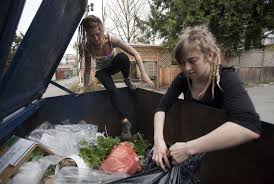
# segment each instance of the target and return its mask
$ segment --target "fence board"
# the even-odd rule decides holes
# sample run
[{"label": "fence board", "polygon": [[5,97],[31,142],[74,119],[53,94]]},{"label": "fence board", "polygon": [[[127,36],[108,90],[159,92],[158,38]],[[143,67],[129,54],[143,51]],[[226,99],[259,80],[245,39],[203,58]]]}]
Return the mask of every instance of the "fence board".
[{"label": "fence board", "polygon": [[265,67],[263,68],[262,69],[261,78],[261,82],[270,82],[274,81],[274,67]]},{"label": "fence board", "polygon": [[247,67],[241,67],[243,68],[239,68],[238,73],[241,80],[245,83],[259,83],[259,77],[261,68],[259,67],[251,67],[253,68]]},{"label": "fence board", "polygon": [[177,75],[180,71],[180,68],[179,70],[178,66],[173,66],[169,67],[159,68],[159,87],[165,87],[169,86],[172,81]]}]

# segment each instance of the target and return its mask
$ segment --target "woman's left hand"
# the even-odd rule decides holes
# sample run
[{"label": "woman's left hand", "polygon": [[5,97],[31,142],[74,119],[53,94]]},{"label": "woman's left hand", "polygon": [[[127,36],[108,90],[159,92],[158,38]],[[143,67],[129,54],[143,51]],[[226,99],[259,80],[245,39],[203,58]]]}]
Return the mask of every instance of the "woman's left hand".
[{"label": "woman's left hand", "polygon": [[172,163],[173,165],[177,165],[188,159],[191,155],[187,143],[183,142],[178,142],[176,143],[169,148],[169,152],[171,157],[172,157]]},{"label": "woman's left hand", "polygon": [[143,72],[141,75],[141,80],[145,82],[151,86],[152,87],[154,87],[154,84],[151,80],[147,74],[148,73]]}]

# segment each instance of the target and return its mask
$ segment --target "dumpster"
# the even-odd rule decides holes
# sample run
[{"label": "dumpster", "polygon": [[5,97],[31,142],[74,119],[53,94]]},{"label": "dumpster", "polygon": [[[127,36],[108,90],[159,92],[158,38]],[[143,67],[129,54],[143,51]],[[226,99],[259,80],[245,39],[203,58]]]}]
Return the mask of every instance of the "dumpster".
[{"label": "dumpster", "polygon": [[[0,146],[13,135],[24,137],[41,124],[47,121],[56,124],[69,119],[71,123],[76,123],[82,120],[98,125],[99,132],[108,129],[108,134],[112,136],[120,135],[120,120],[118,114],[111,105],[109,93],[105,91],[90,92],[79,96],[72,93],[68,95],[48,98],[42,98],[59,63],[85,11],[87,0],[61,0],[57,1],[51,0],[44,0],[41,5],[14,57],[9,67],[0,79]],[[274,149],[273,145],[274,139],[274,128],[272,124],[263,121],[263,131],[261,137],[257,140],[231,148],[206,154],[197,177],[204,183],[219,184],[243,184],[274,183]],[[172,144],[178,141],[187,141],[205,134],[211,131],[226,121],[227,116],[224,111],[199,104],[187,102],[179,99],[167,114],[164,133],[167,143]],[[153,140],[153,116],[162,94],[143,89],[131,91],[127,88],[121,88],[120,91],[124,97],[129,113],[129,117],[133,125],[133,132],[142,132],[147,139]],[[13,20],[12,26],[1,19],[1,43],[1,58],[9,49],[2,49],[3,43],[10,46],[13,35],[3,36],[2,30],[9,30],[14,33],[19,15]],[[13,9],[10,13],[22,8],[22,4],[16,4],[16,1],[5,1],[15,6],[0,6]],[[7,11],[0,11],[1,17]]]}]

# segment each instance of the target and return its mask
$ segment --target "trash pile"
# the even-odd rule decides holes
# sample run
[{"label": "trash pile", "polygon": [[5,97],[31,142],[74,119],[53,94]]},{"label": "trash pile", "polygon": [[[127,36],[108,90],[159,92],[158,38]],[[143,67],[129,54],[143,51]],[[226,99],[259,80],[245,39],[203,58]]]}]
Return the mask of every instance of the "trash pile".
[{"label": "trash pile", "polygon": [[[42,124],[30,133],[26,138],[37,143],[37,144],[42,145],[53,152],[55,155],[49,155],[38,149],[34,150],[23,165],[19,168],[13,176],[8,182],[9,184],[21,182],[22,183],[34,184],[43,183],[64,183],[70,181],[87,181],[86,179],[92,175],[97,177],[93,177],[94,183],[98,183],[98,179],[101,183],[105,183],[126,177],[142,170],[144,159],[144,153],[146,148],[149,144],[149,141],[145,140],[142,135],[138,133],[132,136],[132,139],[128,142],[121,142],[120,138],[107,136],[103,133],[98,132],[98,127],[92,124],[88,124],[83,121],[73,125],[67,120],[57,125],[53,125],[49,121]],[[90,178],[88,182],[92,182]]]},{"label": "trash pile", "polygon": [[134,134],[129,141],[122,142],[119,137],[110,137],[104,132],[98,132],[98,127],[92,124],[88,124],[83,121],[73,125],[67,120],[57,125],[46,122],[42,124],[30,133],[27,139],[31,140],[53,152],[55,154],[51,154],[41,151],[41,149],[35,148],[24,164],[14,173],[12,178],[9,179],[8,184],[22,183],[31,184],[72,183],[164,183],[168,182],[186,184],[196,184],[200,182],[194,175],[199,168],[203,155],[195,155],[185,162],[178,166],[173,167],[167,171],[164,171],[156,165],[152,160],[152,155],[153,151],[151,143],[145,139],[143,135],[139,133]]}]

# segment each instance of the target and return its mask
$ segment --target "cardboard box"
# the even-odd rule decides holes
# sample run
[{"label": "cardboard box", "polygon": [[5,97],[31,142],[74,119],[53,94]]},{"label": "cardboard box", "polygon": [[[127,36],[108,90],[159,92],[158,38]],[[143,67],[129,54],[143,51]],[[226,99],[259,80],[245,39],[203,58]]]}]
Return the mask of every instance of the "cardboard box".
[{"label": "cardboard box", "polygon": [[4,145],[0,147],[0,184],[7,182],[7,181],[22,164],[28,159],[31,154],[36,148],[41,150],[46,155],[54,155],[54,153],[45,147],[34,142],[26,139],[15,136],[12,136]]}]

